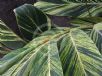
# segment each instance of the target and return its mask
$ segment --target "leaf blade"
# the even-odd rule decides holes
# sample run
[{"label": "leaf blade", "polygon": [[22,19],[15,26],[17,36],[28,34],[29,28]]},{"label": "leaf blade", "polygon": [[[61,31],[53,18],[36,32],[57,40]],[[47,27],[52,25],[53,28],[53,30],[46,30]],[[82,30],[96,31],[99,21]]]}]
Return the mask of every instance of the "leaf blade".
[{"label": "leaf blade", "polygon": [[95,43],[99,50],[102,55],[102,24],[100,23],[97,24],[95,24],[92,31],[91,32],[90,36]]},{"label": "leaf blade", "polygon": [[[15,9],[14,11],[16,16],[17,22],[19,26],[22,36],[29,41],[30,40],[32,40],[34,32],[36,31],[34,30],[39,30],[42,34],[42,32],[47,30],[51,28],[51,25],[47,23],[49,22],[47,21],[50,21],[48,17],[40,10],[33,6],[29,4],[26,4],[22,6]],[[43,27],[45,28],[42,28]]]},{"label": "leaf blade", "polygon": [[98,0],[86,0],[88,1],[80,0],[40,0],[38,1],[43,1],[55,3],[61,3],[59,4],[64,3],[72,2],[77,3],[87,3],[85,2],[90,3],[95,3],[102,2],[102,1]]},{"label": "leaf blade", "polygon": [[[25,76],[28,75],[28,73],[32,76],[32,74],[30,74],[31,70],[31,67],[33,71],[34,68],[35,70],[34,72],[31,72],[36,75],[35,72],[39,72],[37,71],[36,71],[37,66],[36,66],[34,61],[34,64],[32,64],[33,58],[36,62],[38,65],[38,62],[40,67],[41,68],[40,64],[44,64],[42,63],[39,63],[39,61],[39,60],[45,58],[45,59],[47,62],[49,54],[47,53],[50,53],[50,49],[49,51],[48,47],[50,44],[49,42],[50,40],[52,41],[51,44],[51,47],[54,46],[55,46],[56,48],[56,50],[51,51],[54,52],[55,52],[57,56],[53,56],[55,59],[56,57],[59,58],[57,48],[57,44],[56,47],[55,45],[55,41],[53,41],[52,40],[55,39],[59,38],[60,35],[58,34],[59,35],[54,35],[54,37],[50,36],[43,36],[36,38],[28,44],[23,48],[17,50],[13,52],[12,52],[9,54],[5,56],[0,61],[0,67],[1,65],[0,69],[1,67],[0,71],[0,75],[4,76],[7,75],[9,76],[14,75],[14,76],[16,75],[20,76],[19,75]],[[61,68],[61,64],[59,61],[60,66],[59,64],[60,68],[59,71],[60,72],[57,72],[58,68],[56,68],[57,67],[59,66],[55,65],[55,64],[52,65],[53,67],[56,66],[55,68],[54,68],[52,69],[56,69],[55,72],[52,71],[51,70],[51,75],[53,76],[53,74],[57,75],[57,73],[58,73],[58,76],[59,76],[59,73],[60,73],[61,76],[64,76],[62,75],[63,71],[61,71],[60,70],[63,70]],[[45,57],[43,57],[39,59],[35,60],[36,58],[38,58],[40,56],[44,55],[43,56]],[[48,64],[49,63],[45,63],[48,65],[43,65],[45,66],[49,65]],[[47,70],[48,72],[48,69],[44,70],[41,71],[46,71]],[[35,67],[36,68],[33,67],[30,66],[35,66]],[[46,76],[49,76],[47,73]],[[51,53],[52,56],[53,53]],[[48,68],[48,67],[44,67],[46,68]],[[45,74],[47,72],[43,73]],[[54,42],[54,45],[53,44],[53,42]],[[43,51],[41,50],[44,49]],[[42,54],[40,55],[38,54]],[[47,61],[46,59],[47,57]],[[43,60],[41,61],[43,62]],[[43,67],[41,67],[43,68],[45,68]],[[41,73],[37,73],[39,74]],[[58,59],[57,60],[58,62]]]},{"label": "leaf blade", "polygon": [[27,43],[25,41],[15,34],[12,30],[7,27],[5,23],[0,20],[0,45],[3,45],[1,46],[0,47],[0,48],[7,47],[5,48],[12,49],[17,49],[22,47]]},{"label": "leaf blade", "polygon": [[70,33],[63,39],[65,41],[62,41],[60,48],[60,58],[62,63],[64,74],[66,76],[80,76],[78,75],[83,76],[101,76],[102,72],[102,63],[101,65],[102,61],[102,57],[94,43],[87,35],[87,34],[82,31],[81,31],[77,29],[72,29]]},{"label": "leaf blade", "polygon": [[93,17],[100,17],[101,16],[100,12],[101,14],[101,8],[102,6],[101,5],[96,3],[97,4],[89,3],[85,4],[87,3],[75,3],[69,2],[66,4],[61,4],[49,3],[51,2],[47,3],[49,2],[40,1],[36,3],[35,2],[34,6],[41,9],[42,10],[46,13],[51,15],[62,16],[74,17],[74,18],[78,17],[76,18],[90,17],[90,16]]}]

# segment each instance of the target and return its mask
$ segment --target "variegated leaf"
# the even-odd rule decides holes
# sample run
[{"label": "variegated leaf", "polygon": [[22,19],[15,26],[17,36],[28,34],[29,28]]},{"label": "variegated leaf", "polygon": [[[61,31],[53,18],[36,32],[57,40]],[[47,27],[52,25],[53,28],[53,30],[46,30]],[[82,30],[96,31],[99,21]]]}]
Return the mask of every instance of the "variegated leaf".
[{"label": "variegated leaf", "polygon": [[[57,33],[51,35],[38,37],[29,43],[24,47],[15,51],[10,53],[0,60],[0,72],[1,76],[29,76],[65,76],[101,76],[102,74],[102,56],[99,52],[97,48],[94,43],[88,35],[82,31],[78,29],[72,29],[71,28],[70,33],[68,28],[67,30],[68,32],[64,31]],[[58,48],[57,46],[58,43]],[[60,60],[59,58],[60,55]],[[59,50],[59,54],[58,52]],[[61,59],[61,63],[60,61]],[[62,67],[61,65],[62,63]],[[64,75],[63,74],[64,72]]]},{"label": "variegated leaf", "polygon": [[59,49],[60,57],[62,64],[63,68],[64,76],[101,76],[102,74],[102,57],[94,43],[88,35],[82,31],[77,29],[71,29],[71,30],[67,36],[62,39],[58,45],[59,45]]},{"label": "variegated leaf", "polygon": [[48,2],[60,4],[65,3],[67,3],[67,1],[63,0],[37,0],[40,1]]},{"label": "variegated leaf", "polygon": [[79,3],[87,3],[85,2],[90,3],[97,3],[102,2],[101,0],[37,0],[39,1],[43,1],[55,3],[64,3],[73,2],[76,3],[74,2]]},{"label": "variegated leaf", "polygon": [[94,27],[90,35],[90,36],[92,39],[96,44],[101,54],[102,54],[102,23],[97,23],[99,24],[94,25]]},{"label": "variegated leaf", "polygon": [[17,49],[22,47],[27,43],[17,35],[10,29],[5,25],[5,23],[0,20],[0,46],[1,44],[0,48],[2,51],[2,49],[6,50],[9,49],[7,50],[13,49]]},{"label": "variegated leaf", "polygon": [[69,21],[68,21],[72,26],[72,28],[77,28],[81,29],[89,35],[90,35],[92,28],[93,30],[94,25],[102,21],[102,18],[100,17],[92,17],[88,18],[84,17],[85,18],[76,18]]},{"label": "variegated leaf", "polygon": [[36,30],[39,30],[41,34],[44,30],[45,31],[51,28],[50,21],[50,19],[41,11],[32,5],[28,4],[24,4],[26,5],[23,5],[15,9],[14,11],[17,19],[18,25],[22,34],[24,38],[28,40],[32,40],[32,39],[34,35],[33,35]]},{"label": "variegated leaf", "polygon": [[35,5],[38,9],[39,8],[48,14],[52,15],[61,16],[65,16],[77,18],[90,17],[100,17],[102,12],[102,5],[100,4],[95,3],[97,4],[93,3],[95,4],[92,3],[86,3],[88,4],[84,3],[75,3],[69,2],[66,4],[58,4],[47,2],[40,1],[34,4],[34,7]]},{"label": "variegated leaf", "polygon": [[[60,60],[57,46],[57,41],[55,40],[59,38],[55,38],[54,41],[52,36],[42,36],[40,37],[35,39],[25,46],[25,47],[12,52],[5,56],[0,60],[0,75],[3,76],[29,76],[27,75],[32,76],[63,76],[63,72]],[[55,36],[57,37],[57,35]],[[52,41],[49,41],[50,40]]]},{"label": "variegated leaf", "polygon": [[76,18],[69,21],[70,24],[74,26],[73,27],[88,28],[91,28],[92,29],[94,25],[95,24],[96,24],[102,21],[102,18],[100,17],[92,17],[88,18],[84,17],[85,18]]},{"label": "variegated leaf", "polygon": [[9,53],[11,49],[8,49],[10,48],[3,46],[5,45],[0,44],[0,56],[5,54]]}]

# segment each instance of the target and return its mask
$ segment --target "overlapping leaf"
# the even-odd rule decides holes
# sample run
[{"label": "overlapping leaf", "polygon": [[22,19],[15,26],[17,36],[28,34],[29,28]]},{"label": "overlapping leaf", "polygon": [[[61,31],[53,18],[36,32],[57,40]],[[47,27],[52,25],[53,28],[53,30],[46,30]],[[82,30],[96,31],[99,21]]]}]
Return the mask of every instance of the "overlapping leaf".
[{"label": "overlapping leaf", "polygon": [[92,39],[96,44],[101,54],[102,54],[102,23],[97,23],[99,24],[94,25],[94,27],[90,35],[90,36]]},{"label": "overlapping leaf", "polygon": [[93,30],[94,25],[101,22],[102,20],[102,18],[100,17],[91,17],[89,18],[85,17],[83,18],[76,18],[69,21],[69,22],[72,26],[72,28],[78,28],[84,30],[84,32],[85,32],[89,35],[90,35],[92,28]]},{"label": "overlapping leaf", "polygon": [[9,53],[11,49],[8,49],[10,48],[3,46],[1,43],[0,46],[0,55],[6,54]]},{"label": "overlapping leaf", "polygon": [[56,40],[54,40],[48,41],[53,37],[47,36],[43,36],[38,38],[37,38],[32,41],[27,45],[23,48],[22,48],[10,53],[0,60],[0,75],[4,76],[8,75],[6,76],[29,76],[27,75],[32,76],[63,76],[63,72],[61,64],[59,57],[59,56]]},{"label": "overlapping leaf", "polygon": [[[38,38],[34,40],[24,47],[15,51],[12,52],[3,57],[0,61],[0,75],[4,73],[4,74],[4,76],[8,74],[8,76],[12,76],[11,75],[18,67],[19,66],[24,62],[24,60],[30,59],[28,57],[33,53],[31,51],[38,47],[39,46],[47,41],[47,37],[42,37],[40,38]],[[40,40],[41,38],[46,38],[44,40]],[[3,72],[7,72],[5,73]],[[9,69],[10,68],[12,69]]]},{"label": "overlapping leaf", "polygon": [[18,36],[10,29],[0,20],[0,50],[3,51],[4,50],[17,49],[22,47],[26,44],[24,40],[23,40]]},{"label": "overlapping leaf", "polygon": [[[63,33],[59,32],[59,34],[57,33],[51,35],[38,37],[32,41],[24,47],[13,52],[5,56],[0,61],[0,74],[3,76],[7,76],[5,75],[12,76],[33,76],[69,76],[101,76],[102,74],[102,56],[99,52],[93,41],[87,36],[87,34],[82,31],[78,29],[71,29],[69,33],[64,33],[66,31],[62,31]],[[57,40],[58,42],[58,48],[57,45]],[[68,28],[67,30],[69,31]],[[59,58],[60,55],[60,60]],[[63,72],[62,70],[63,67]],[[61,63],[60,61],[61,59]],[[62,63],[62,67],[61,65]],[[64,75],[63,74],[64,72]]]},{"label": "overlapping leaf", "polygon": [[[27,40],[31,40],[33,37],[33,33],[34,35],[35,30],[39,30],[41,32],[45,31],[49,29],[50,29],[51,25],[50,24],[49,20],[50,21],[48,17],[41,11],[33,6],[29,4],[25,4],[25,5],[19,7],[14,10],[15,14],[17,18],[17,20],[20,30],[22,34]],[[48,21],[49,23],[47,23]]]},{"label": "overlapping leaf", "polygon": [[62,63],[63,68],[64,76],[101,76],[102,74],[102,57],[94,43],[83,31],[76,29],[72,29],[68,35],[62,39],[58,45],[60,44],[59,50],[60,54],[60,58]]},{"label": "overlapping leaf", "polygon": [[95,16],[100,17],[101,16],[102,10],[102,5],[100,4],[86,3],[88,4],[84,3],[75,3],[69,2],[66,4],[58,4],[46,2],[40,1],[35,4],[33,5],[36,6],[38,8],[39,8],[48,14],[52,15],[61,16],[65,16],[77,18],[78,16],[78,18],[89,17],[97,17]]},{"label": "overlapping leaf", "polygon": [[102,20],[102,18],[100,17],[91,17],[89,18],[85,17],[83,18],[76,18],[69,21],[69,23],[75,27],[79,27],[83,28],[87,27],[85,28],[91,28],[92,29],[94,25],[95,24],[100,23]]},{"label": "overlapping leaf", "polygon": [[89,3],[98,3],[102,2],[101,0],[62,0],[68,2],[68,1],[72,2],[83,3],[83,2],[86,3],[86,2]]},{"label": "overlapping leaf", "polygon": [[37,0],[40,1],[48,2],[60,4],[65,3],[67,3],[67,1],[63,0]]},{"label": "overlapping leaf", "polygon": [[55,3],[65,3],[70,2],[83,3],[84,1],[84,3],[88,2],[89,3],[97,3],[102,2],[101,0],[40,0],[38,1],[43,1]]}]

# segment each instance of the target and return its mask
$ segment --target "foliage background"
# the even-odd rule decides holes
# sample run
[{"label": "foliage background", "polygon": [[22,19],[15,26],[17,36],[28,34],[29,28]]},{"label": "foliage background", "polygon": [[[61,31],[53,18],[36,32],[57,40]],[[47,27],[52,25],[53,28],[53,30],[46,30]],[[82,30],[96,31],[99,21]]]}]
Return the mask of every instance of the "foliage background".
[{"label": "foliage background", "polygon": [[[12,28],[13,31],[19,34],[20,34],[18,31],[17,25],[15,17],[13,10],[13,9],[18,7],[26,3],[30,4],[34,4],[37,0],[0,0],[0,18],[11,28]],[[50,16],[51,19],[54,19],[52,21],[57,24],[61,26],[68,26],[68,22],[67,24],[68,21],[68,18],[64,17],[59,17],[61,18],[57,17]]]}]

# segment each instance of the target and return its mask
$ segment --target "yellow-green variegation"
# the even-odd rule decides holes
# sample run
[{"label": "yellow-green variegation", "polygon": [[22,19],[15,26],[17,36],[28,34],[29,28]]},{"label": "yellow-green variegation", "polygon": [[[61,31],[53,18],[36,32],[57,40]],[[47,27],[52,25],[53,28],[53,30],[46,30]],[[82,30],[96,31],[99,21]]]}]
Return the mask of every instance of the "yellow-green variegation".
[{"label": "yellow-green variegation", "polygon": [[5,23],[0,20],[0,51],[6,50],[17,49],[23,47],[26,43],[26,42],[13,32],[11,29],[7,27]]},{"label": "yellow-green variegation", "polygon": [[53,3],[52,3],[44,1],[40,1],[34,4],[34,6],[37,6],[35,7],[39,8],[46,13],[51,15],[62,16],[67,16],[72,18],[72,17],[76,18],[91,17],[100,17],[102,12],[102,5],[97,3],[77,3],[69,2],[60,4],[58,3],[59,4]]},{"label": "yellow-green variegation", "polygon": [[75,76],[101,76],[102,72],[102,56],[98,50],[94,43],[88,35],[82,31],[78,29],[72,29],[69,31],[70,30],[66,30],[62,32],[60,32],[54,35],[49,35],[38,37],[26,45],[25,47],[12,52],[5,56],[0,60],[0,74],[3,76],[7,76],[5,75],[12,76],[72,76],[70,75]]},{"label": "yellow-green variegation", "polygon": [[[83,3],[74,3],[77,1],[73,0],[41,0],[35,4],[35,6],[28,4],[26,4],[22,6],[15,9],[15,13],[20,31],[24,38],[19,38],[19,36],[14,34],[5,24],[1,22],[0,29],[0,40],[1,38],[0,45],[0,52],[7,54],[2,50],[9,50],[8,45],[8,46],[4,46],[4,41],[11,43],[16,41],[17,42],[11,46],[13,47],[18,45],[15,44],[19,44],[20,48],[13,50],[2,58],[0,58],[0,76],[102,76],[102,22],[102,18],[100,13],[102,12],[101,4]],[[71,26],[72,27],[61,27],[57,26],[50,21],[52,20],[48,18],[49,13],[51,15],[64,16],[71,17],[71,20],[68,21]],[[22,47],[19,42],[24,42],[22,41],[26,42],[26,45]],[[89,0],[93,2],[93,1],[96,2],[93,0]],[[48,2],[43,2],[46,1]]]},{"label": "yellow-green variegation", "polygon": [[50,29],[51,28],[50,21],[50,20],[44,12],[43,14],[43,12],[32,5],[28,4],[24,4],[26,5],[22,5],[22,6],[15,9],[14,10],[18,24],[18,26],[20,30],[22,35],[25,39],[29,41],[30,39],[31,41],[34,35],[35,31],[35,30],[39,30],[40,33],[42,33],[42,32]]},{"label": "yellow-green variegation", "polygon": [[90,36],[92,39],[96,44],[101,54],[102,54],[102,23],[100,23],[96,24],[93,28],[93,29],[90,35]]},{"label": "yellow-green variegation", "polygon": [[101,65],[102,61],[101,57],[102,57],[94,43],[88,36],[87,34],[80,30],[76,29],[72,29],[66,37],[60,42],[61,44],[59,50],[60,48],[60,52],[59,52],[63,68],[64,74],[64,76],[80,76],[78,75],[83,76],[101,76],[102,72],[102,67],[101,69],[102,63]]},{"label": "yellow-green variegation", "polygon": [[90,3],[97,3],[102,2],[101,0],[37,0],[39,1],[43,1],[55,3],[65,3],[70,2],[83,3],[87,3],[85,2]]}]

